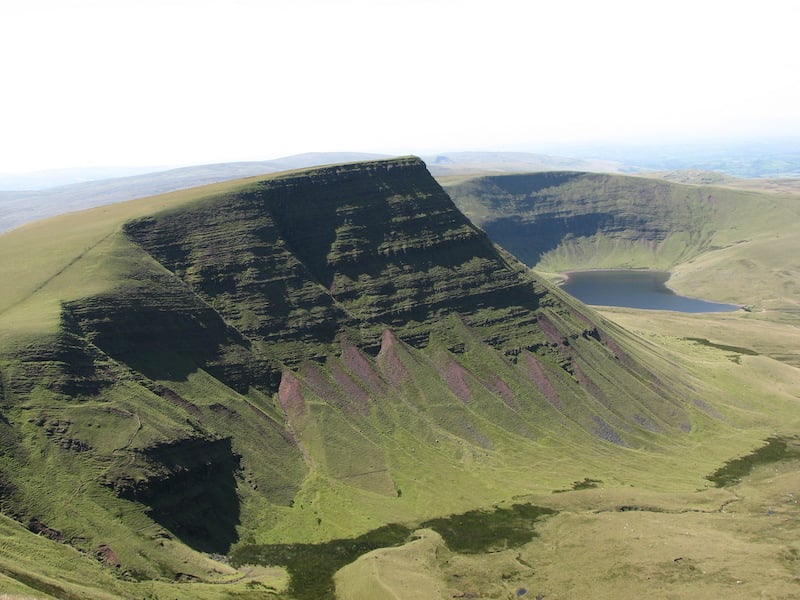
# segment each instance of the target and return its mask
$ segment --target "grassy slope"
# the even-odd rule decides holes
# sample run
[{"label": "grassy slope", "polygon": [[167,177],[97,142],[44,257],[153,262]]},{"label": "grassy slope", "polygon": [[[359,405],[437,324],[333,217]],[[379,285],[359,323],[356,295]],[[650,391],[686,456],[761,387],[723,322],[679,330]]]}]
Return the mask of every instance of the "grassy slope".
[{"label": "grassy slope", "polygon": [[[547,420],[532,439],[491,430],[490,420],[505,418],[499,412],[477,417],[498,445],[494,448],[465,447],[447,424],[432,430],[423,419],[409,417],[420,410],[435,411],[425,398],[450,394],[444,389],[417,388],[406,395],[411,406],[386,405],[372,424],[364,423],[366,434],[346,425],[328,429],[342,432],[340,438],[319,435],[319,423],[342,418],[319,402],[310,402],[315,417],[302,432],[312,463],[321,465],[335,456],[358,457],[381,448],[397,477],[391,484],[403,493],[388,503],[385,494],[387,482],[379,477],[365,485],[347,485],[321,470],[312,470],[292,508],[276,507],[252,498],[244,505],[242,518],[252,526],[252,541],[312,539],[361,531],[390,520],[410,520],[492,504],[518,494],[546,493],[587,477],[599,479],[612,487],[688,492],[704,484],[702,477],[731,456],[745,452],[778,427],[789,433],[797,424],[785,418],[794,411],[795,372],[762,358],[744,358],[740,366],[723,353],[656,332],[637,353],[659,356],[673,376],[692,383],[707,404],[726,417],[722,420],[695,411],[695,427],[682,442],[660,444],[656,450],[623,450],[564,426],[555,418]],[[57,245],[51,228],[35,223],[0,239],[0,254],[11,279],[20,284],[5,288],[0,298],[0,343],[8,354],[34,340],[55,335],[61,302],[108,290],[119,273],[130,273],[131,248],[118,233],[122,223],[141,212],[141,205],[118,205],[50,220],[49,224],[68,232],[68,245]],[[40,553],[57,578],[62,566],[58,557],[65,547],[40,538],[21,550],[4,548],[3,557],[27,572],[33,570],[24,557]],[[449,323],[443,326],[443,345],[432,344],[421,354],[409,351],[402,359],[419,375],[441,368]],[[135,596],[141,588],[123,583],[105,585],[110,573],[91,560],[79,581],[121,596]],[[55,501],[88,515],[95,511],[91,500],[74,495],[91,472],[66,476],[63,497]],[[473,365],[470,360],[484,363],[486,354],[466,352],[459,360],[479,373],[505,372],[513,388],[520,375],[501,362]],[[213,578],[214,565],[202,565],[201,557],[176,544],[166,568],[177,569],[176,562],[190,563],[192,571]],[[192,387],[207,388],[210,384],[202,371],[182,383],[168,382],[182,394],[195,399]],[[194,194],[185,193],[148,200],[147,210],[190,201]],[[124,527],[99,521],[95,526],[112,541],[126,536]],[[123,445],[135,428],[130,417],[121,421],[132,428],[115,432],[122,440],[96,438],[113,448]],[[163,587],[163,592],[192,598],[192,586]],[[742,388],[742,381],[776,381],[767,388]],[[131,550],[153,552],[151,540],[132,543]],[[206,586],[202,593],[226,594],[228,590]],[[28,535],[9,530],[8,539],[18,540]],[[86,404],[66,411],[91,411],[97,408]],[[227,389],[219,391],[240,403],[242,399]],[[42,460],[58,461],[58,454],[43,455]],[[9,590],[24,591],[18,583],[9,584]],[[131,510],[122,501],[114,510]],[[692,462],[685,461],[687,447],[691,449]],[[353,505],[363,507],[359,515],[352,512]],[[127,514],[127,523],[142,516]],[[422,375],[423,382],[434,381],[429,375]],[[212,190],[231,189],[227,183]],[[108,496],[96,501],[112,503]],[[132,390],[119,389],[120,397]],[[342,470],[349,464],[337,461]]]},{"label": "grassy slope", "polygon": [[[60,328],[61,303],[108,291],[119,284],[119,273],[128,273],[140,257],[121,236],[121,224],[139,213],[198,200],[198,190],[193,190],[56,217],[27,225],[0,237],[0,250],[5,280],[15,282],[0,289],[0,351],[7,361],[35,346],[55,343]],[[83,531],[93,531],[92,538],[77,545],[95,547],[100,543],[109,544],[130,569],[146,576],[158,576],[152,565],[161,563],[166,571],[180,571],[190,564],[189,571],[206,579],[235,576],[235,571],[223,565],[210,563],[181,544],[162,539],[138,506],[85,486],[100,473],[90,464],[76,471],[81,464],[62,454],[36,428],[28,426],[21,434],[42,449],[26,458],[24,472],[17,475],[30,481],[30,493],[25,493],[34,510],[48,515],[47,505],[69,507],[61,522],[74,518],[84,521]],[[22,546],[3,546],[3,557],[9,564],[1,570],[29,576],[31,591],[38,590],[37,597],[52,590],[52,597],[132,597],[151,592],[161,584],[126,585],[117,581],[112,572],[103,567],[92,555],[82,556],[68,547],[40,537],[7,529],[7,539]],[[169,409],[132,385],[123,384],[113,389],[101,403],[85,402],[77,406],[55,402],[47,389],[35,391],[27,408],[34,415],[46,407],[50,418],[90,425],[84,436],[96,447],[112,450],[128,448],[134,440],[146,444],[148,438],[159,438],[159,432],[141,428],[142,419],[155,426],[166,419],[167,429],[171,429]],[[244,591],[245,586],[208,586],[206,591],[184,587],[174,593],[183,597],[219,597],[222,589]],[[70,570],[83,564],[73,577],[67,575],[60,554],[73,552]],[[231,187],[231,183],[206,187],[207,193],[218,193]],[[60,469],[62,482],[52,486],[52,469]],[[132,537],[130,526],[138,520],[141,531]],[[0,590],[15,589],[9,581],[0,584]],[[96,590],[95,595],[80,587],[82,583]],[[60,590],[48,587],[53,580],[59,582]],[[40,557],[35,565],[26,561],[33,556]],[[156,547],[166,543],[171,550]],[[67,537],[71,532],[62,528]]]},{"label": "grassy slope", "polygon": [[120,579],[113,570],[103,567],[94,556],[79,552],[70,546],[35,535],[5,516],[0,516],[0,591],[35,598],[57,598],[61,600],[110,600],[118,598],[162,598],[211,599],[223,597],[250,598],[264,598],[285,589],[287,582],[286,574],[282,569],[244,568],[238,571],[227,565],[198,556],[192,556],[176,545],[171,545],[170,550],[177,553],[185,562],[206,562],[210,583],[187,582],[181,585],[155,581],[135,581]]},{"label": "grassy slope", "polygon": [[[440,545],[417,552],[410,544],[402,549],[378,551],[374,557],[364,557],[337,575],[337,591],[348,600],[366,599],[373,584],[406,598],[442,597],[473,592],[489,598],[506,598],[525,590],[529,594],[562,598],[638,598],[643,596],[685,598],[752,597],[789,598],[797,594],[797,461],[760,467],[732,490],[709,489],[708,481],[691,491],[669,477],[696,467],[706,450],[698,447],[678,461],[667,459],[634,468],[624,466],[625,478],[637,473],[648,477],[617,488],[559,494],[551,498],[537,497],[534,502],[559,508],[563,512],[536,528],[542,536],[519,551],[474,557],[454,556]],[[693,295],[780,308],[780,313],[700,315],[608,308],[603,314],[674,357],[687,370],[721,389],[721,401],[708,409],[724,411],[726,421],[737,426],[728,433],[698,430],[697,441],[715,438],[715,451],[745,454],[736,448],[743,438],[754,444],[777,432],[795,436],[798,431],[797,403],[800,375],[796,368],[800,336],[793,318],[795,268],[791,262],[797,254],[795,235],[797,197],[781,193],[770,196],[758,193],[745,198],[716,225],[715,242],[724,247],[693,257],[677,269],[674,286]],[[642,259],[634,252],[615,256],[613,251],[600,253],[589,263],[574,260],[578,253],[563,252],[560,268],[621,267]],[[407,570],[414,564],[418,586],[405,587],[391,579],[392,573]],[[619,512],[619,506],[640,506],[642,511]]]},{"label": "grassy slope", "polygon": [[125,270],[129,247],[118,238],[123,223],[139,214],[196,201],[204,194],[213,194],[241,186],[238,181],[101,207],[87,211],[71,213],[32,223],[0,236],[0,253],[3,259],[3,269],[8,281],[13,281],[14,285],[4,285],[0,291],[0,343],[9,343],[12,337],[41,335],[55,332],[60,314],[60,302],[81,298],[102,292],[117,284],[116,275]]},{"label": "grassy slope", "polygon": [[[718,315],[684,315],[613,308],[603,313],[649,340],[679,361],[683,368],[717,382],[725,398],[706,409],[724,411],[727,425],[699,429],[691,436],[696,445],[679,456],[666,453],[658,457],[642,455],[609,473],[607,463],[598,469],[589,459],[575,482],[586,477],[601,481],[596,489],[535,496],[526,500],[561,511],[536,526],[539,537],[521,548],[488,554],[460,555],[449,551],[434,534],[400,548],[377,550],[337,573],[337,592],[342,600],[363,600],[378,592],[405,598],[445,598],[467,593],[489,598],[508,598],[525,589],[528,594],[569,599],[592,597],[622,599],[648,597],[692,598],[751,597],[787,598],[796,595],[798,546],[797,459],[757,467],[741,483],[726,489],[715,488],[702,477],[686,481],[687,472],[712,473],[710,452],[744,456],[743,446],[759,447],[769,435],[796,435],[800,428],[797,406],[800,371],[760,353],[783,355],[797,349],[797,336],[779,332],[782,326],[742,316]],[[760,350],[758,354],[741,354],[686,339],[704,335],[721,347],[735,343]],[[401,580],[395,576],[411,571],[414,576]]]}]

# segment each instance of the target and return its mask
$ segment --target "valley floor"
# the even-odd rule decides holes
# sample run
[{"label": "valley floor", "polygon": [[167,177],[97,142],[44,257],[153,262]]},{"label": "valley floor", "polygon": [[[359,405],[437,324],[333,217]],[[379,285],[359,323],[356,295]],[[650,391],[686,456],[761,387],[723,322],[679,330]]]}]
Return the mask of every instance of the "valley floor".
[{"label": "valley floor", "polygon": [[383,549],[364,556],[337,574],[337,597],[343,600],[363,600],[378,598],[428,599],[435,598],[521,598],[564,599],[604,598],[616,600],[646,598],[794,598],[800,591],[800,474],[800,461],[788,461],[760,467],[735,487],[723,490],[717,488],[690,494],[657,494],[639,490],[582,490],[532,500],[560,511],[536,527],[539,536],[524,546],[481,555],[461,555],[450,552],[435,532],[421,531],[418,539],[400,548]]}]

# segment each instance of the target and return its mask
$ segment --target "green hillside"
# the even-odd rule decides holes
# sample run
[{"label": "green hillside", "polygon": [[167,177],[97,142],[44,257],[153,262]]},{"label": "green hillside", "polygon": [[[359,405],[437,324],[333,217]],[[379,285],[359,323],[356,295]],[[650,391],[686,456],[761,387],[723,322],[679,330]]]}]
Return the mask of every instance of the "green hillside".
[{"label": "green hillside", "polygon": [[[688,493],[711,484],[704,478],[732,456],[746,453],[771,434],[796,432],[794,370],[757,354],[734,364],[719,350],[684,341],[633,335],[534,276],[459,212],[419,159],[411,157],[298,171],[222,184],[56,217],[0,235],[0,308],[0,495],[1,521],[0,591],[39,597],[333,597],[333,578],[301,586],[316,565],[292,557],[322,551],[328,573],[343,565],[330,560],[341,545],[374,548],[390,526],[440,528],[445,539],[484,521],[445,518],[586,485]],[[755,391],[742,385],[754,375],[776,383]],[[523,503],[513,517],[514,529],[536,511]],[[274,568],[246,564],[278,551]]]}]

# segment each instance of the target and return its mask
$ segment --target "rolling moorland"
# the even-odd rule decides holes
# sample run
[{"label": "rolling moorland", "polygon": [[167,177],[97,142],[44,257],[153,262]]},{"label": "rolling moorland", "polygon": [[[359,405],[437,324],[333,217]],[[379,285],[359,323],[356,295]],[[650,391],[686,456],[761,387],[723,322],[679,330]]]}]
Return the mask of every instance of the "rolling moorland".
[{"label": "rolling moorland", "polygon": [[[766,235],[788,250],[792,197],[702,188],[625,177],[599,207],[592,177],[572,174],[464,180],[447,191],[487,236],[462,215],[417,158],[403,158],[251,178],[55,217],[0,235],[3,280],[16,282],[0,294],[0,375],[2,403],[0,590],[21,596],[69,598],[285,598],[588,597],[717,597],[723,595],[791,597],[798,588],[797,505],[798,353],[791,286],[765,287],[790,280],[792,255],[769,254]],[[752,311],[717,317],[590,309],[568,297],[515,259],[512,241],[530,235],[528,198],[565,185],[560,219],[596,225],[571,229],[521,259],[538,268],[668,267],[710,299],[748,304]],[[713,265],[747,278],[746,255],[769,275],[729,299],[724,283],[694,283],[700,267]],[[673,197],[683,211],[651,211],[639,196],[662,203]],[[650,184],[669,190],[648,197]]]}]

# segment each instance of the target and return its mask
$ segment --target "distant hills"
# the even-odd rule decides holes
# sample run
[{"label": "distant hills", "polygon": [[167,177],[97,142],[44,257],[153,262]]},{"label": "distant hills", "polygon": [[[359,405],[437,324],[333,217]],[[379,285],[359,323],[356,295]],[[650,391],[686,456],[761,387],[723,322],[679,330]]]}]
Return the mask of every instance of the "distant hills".
[{"label": "distant hills", "polygon": [[614,172],[625,170],[625,165],[619,162],[596,159],[581,159],[520,152],[455,152],[422,157],[431,173],[435,176],[488,174],[497,173],[531,172],[565,170],[575,170],[595,172]]},{"label": "distant hills", "polygon": [[604,145],[600,144],[564,146],[558,153],[576,157],[598,156],[610,161],[616,161],[640,172],[653,171],[676,171],[689,170],[715,172],[738,178],[800,178],[800,140],[796,137],[773,137],[734,141],[696,140],[692,143],[651,143]]},{"label": "distant hills", "polygon": [[[194,166],[119,177],[106,178],[38,189],[0,191],[0,232],[10,229],[23,223],[50,216],[97,206],[230,180],[333,162],[365,160],[381,156],[361,153],[339,153],[332,155],[310,153],[271,161],[222,163]],[[0,180],[0,184],[12,185],[16,182],[27,187],[35,186],[40,176],[34,173],[23,181],[19,178]],[[82,176],[92,177],[106,171],[91,171]],[[43,181],[58,181],[45,175]],[[74,178],[76,174],[70,171],[66,177]]]}]

